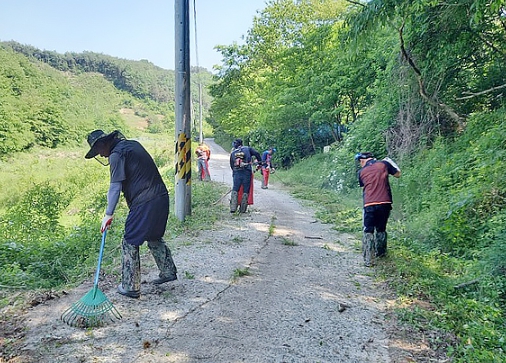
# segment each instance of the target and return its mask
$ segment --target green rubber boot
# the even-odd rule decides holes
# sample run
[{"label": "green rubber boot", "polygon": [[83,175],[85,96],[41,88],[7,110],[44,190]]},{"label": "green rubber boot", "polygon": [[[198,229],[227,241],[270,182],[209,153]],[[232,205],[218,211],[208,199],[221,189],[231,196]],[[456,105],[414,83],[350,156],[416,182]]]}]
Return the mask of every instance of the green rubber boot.
[{"label": "green rubber boot", "polygon": [[374,234],[372,233],[364,233],[363,236],[362,245],[362,249],[364,261],[364,265],[367,267],[372,267],[374,264],[374,259],[375,255],[374,250]]},{"label": "green rubber boot", "polygon": [[230,213],[234,213],[237,211],[238,201],[238,193],[237,191],[233,191],[231,192],[230,207]]},{"label": "green rubber boot", "polygon": [[377,232],[375,238],[375,246],[376,254],[375,252],[376,257],[383,257],[386,255],[387,251],[387,232]]},{"label": "green rubber boot", "polygon": [[240,205],[240,213],[245,213],[247,211],[248,203],[248,198],[249,194],[247,193],[243,193]]}]

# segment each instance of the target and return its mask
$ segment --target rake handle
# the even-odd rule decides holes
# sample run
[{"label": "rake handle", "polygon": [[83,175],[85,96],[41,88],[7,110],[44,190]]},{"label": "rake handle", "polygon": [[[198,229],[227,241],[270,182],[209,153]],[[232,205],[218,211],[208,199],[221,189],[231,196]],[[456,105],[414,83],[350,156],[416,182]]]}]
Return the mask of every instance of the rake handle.
[{"label": "rake handle", "polygon": [[94,284],[95,287],[99,286],[98,285],[100,271],[102,259],[103,257],[103,253],[105,242],[107,229],[104,229],[103,233],[102,234],[101,244],[99,254],[97,268],[95,275]]}]

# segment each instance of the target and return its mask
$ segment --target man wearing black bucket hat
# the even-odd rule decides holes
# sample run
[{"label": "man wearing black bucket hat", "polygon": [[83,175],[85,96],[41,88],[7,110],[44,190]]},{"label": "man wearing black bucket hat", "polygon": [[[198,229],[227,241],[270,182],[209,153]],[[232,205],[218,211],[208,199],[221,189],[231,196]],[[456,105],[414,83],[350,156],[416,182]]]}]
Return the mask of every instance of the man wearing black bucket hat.
[{"label": "man wearing black bucket hat", "polygon": [[392,195],[388,179],[388,175],[392,175],[398,179],[401,174],[401,170],[394,161],[387,157],[382,160],[376,160],[371,152],[362,152],[357,154],[354,159],[360,163],[361,168],[358,172],[359,183],[363,190],[363,201],[364,205],[363,214],[363,239],[362,248],[365,265],[369,267],[373,265],[375,257],[381,257],[385,256],[387,249],[387,238],[386,227],[392,206]]},{"label": "man wearing black bucket hat", "polygon": [[167,189],[152,158],[140,143],[134,140],[128,140],[117,130],[107,135],[103,130],[95,130],[89,134],[87,139],[90,149],[85,158],[90,159],[98,155],[109,158],[110,172],[110,184],[107,196],[107,208],[101,226],[101,232],[109,228],[112,222],[115,209],[122,191],[129,208],[129,212],[125,224],[125,231],[122,242],[122,281],[118,288],[118,292],[123,295],[134,298],[140,297],[140,265],[139,246],[146,241],[160,271],[159,278],[151,282],[157,284],[177,280],[177,270],[168,247],[163,239],[169,212],[169,197]]}]

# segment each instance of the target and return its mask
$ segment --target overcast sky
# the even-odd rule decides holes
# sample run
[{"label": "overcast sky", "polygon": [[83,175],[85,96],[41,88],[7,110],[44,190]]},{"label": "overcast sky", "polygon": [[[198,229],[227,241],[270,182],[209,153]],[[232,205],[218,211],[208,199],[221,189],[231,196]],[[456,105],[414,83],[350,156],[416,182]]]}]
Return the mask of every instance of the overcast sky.
[{"label": "overcast sky", "polygon": [[[0,0],[0,41],[12,40],[44,50],[55,51],[59,53],[90,51],[133,60],[145,59],[165,69],[174,69],[175,60],[174,51],[174,31],[175,27],[174,14],[175,0]],[[230,45],[235,42],[242,44],[243,38],[252,26],[254,16],[266,7],[266,0],[195,0],[196,6],[198,58],[199,65],[211,71],[214,64],[221,64],[221,55],[213,49],[217,45]],[[194,30],[194,0],[189,0],[190,8],[191,53],[190,57],[192,66],[197,64]]]}]

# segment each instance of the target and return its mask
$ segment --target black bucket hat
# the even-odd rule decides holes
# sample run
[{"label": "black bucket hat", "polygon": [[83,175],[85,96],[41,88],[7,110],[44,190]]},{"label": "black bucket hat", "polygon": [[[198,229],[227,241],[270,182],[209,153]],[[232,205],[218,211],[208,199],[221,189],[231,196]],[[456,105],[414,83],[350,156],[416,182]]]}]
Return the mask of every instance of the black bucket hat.
[{"label": "black bucket hat", "polygon": [[121,140],[126,140],[125,136],[118,130],[116,130],[108,134],[101,130],[96,130],[88,134],[87,141],[90,146],[90,150],[88,152],[85,156],[86,160],[97,156],[98,152],[95,147],[96,143],[101,140],[104,141],[109,141],[114,139]]},{"label": "black bucket hat", "polygon": [[98,152],[94,147],[97,141],[104,138],[108,136],[104,131],[100,130],[93,130],[87,137],[87,141],[90,146],[90,150],[88,152],[85,156],[86,160],[94,157],[98,154]]}]

